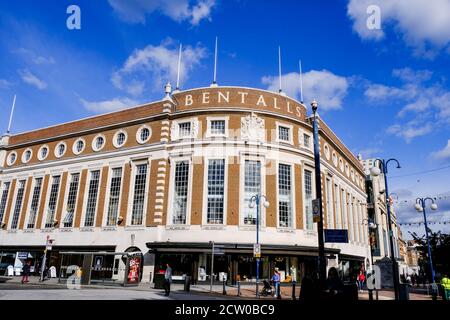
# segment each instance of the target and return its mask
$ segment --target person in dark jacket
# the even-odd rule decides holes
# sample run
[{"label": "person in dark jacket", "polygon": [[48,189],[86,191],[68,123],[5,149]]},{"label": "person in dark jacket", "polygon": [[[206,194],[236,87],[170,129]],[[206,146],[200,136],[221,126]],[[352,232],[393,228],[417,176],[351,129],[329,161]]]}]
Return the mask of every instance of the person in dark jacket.
[{"label": "person in dark jacket", "polygon": [[30,273],[30,266],[31,262],[27,260],[22,268],[22,284],[30,282],[29,281],[29,278],[28,280]]},{"label": "person in dark jacket", "polygon": [[169,296],[170,292],[170,288],[172,281],[172,269],[169,264],[166,264],[166,269],[164,275],[164,282],[165,296]]},{"label": "person in dark jacket", "polygon": [[343,298],[344,290],[344,285],[342,281],[339,277],[339,276],[338,272],[336,268],[333,267],[329,269],[328,273],[328,277],[325,284],[325,291],[327,299],[339,299]]}]

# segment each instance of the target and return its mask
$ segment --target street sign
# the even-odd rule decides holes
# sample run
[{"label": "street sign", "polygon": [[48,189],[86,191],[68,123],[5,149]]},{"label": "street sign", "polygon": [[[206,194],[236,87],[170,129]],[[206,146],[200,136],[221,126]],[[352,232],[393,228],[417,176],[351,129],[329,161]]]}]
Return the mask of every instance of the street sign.
[{"label": "street sign", "polygon": [[261,256],[261,245],[259,244],[254,244],[254,251],[253,249],[254,257],[256,258],[260,258]]},{"label": "street sign", "polygon": [[316,199],[312,201],[313,220],[315,223],[319,222],[320,218],[320,199]]},{"label": "street sign", "polygon": [[348,230],[332,229],[326,229],[325,231],[324,229],[325,235],[325,242],[328,243],[348,243]]}]

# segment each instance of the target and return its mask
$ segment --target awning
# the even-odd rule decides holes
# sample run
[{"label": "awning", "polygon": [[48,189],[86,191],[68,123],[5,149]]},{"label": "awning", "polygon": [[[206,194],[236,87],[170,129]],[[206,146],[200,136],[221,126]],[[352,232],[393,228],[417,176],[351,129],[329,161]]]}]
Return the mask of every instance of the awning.
[{"label": "awning", "polygon": [[[212,243],[189,243],[167,242],[150,242],[145,244],[151,253],[210,253],[212,249]],[[283,255],[295,255],[318,256],[318,248],[316,247],[292,245],[294,246],[282,245],[265,245],[261,245],[261,249],[264,254]],[[220,250],[227,254],[238,253],[243,253],[252,254],[254,244],[244,244],[222,243],[214,243],[215,248]],[[340,254],[340,249],[329,248],[325,248],[325,254]]]}]

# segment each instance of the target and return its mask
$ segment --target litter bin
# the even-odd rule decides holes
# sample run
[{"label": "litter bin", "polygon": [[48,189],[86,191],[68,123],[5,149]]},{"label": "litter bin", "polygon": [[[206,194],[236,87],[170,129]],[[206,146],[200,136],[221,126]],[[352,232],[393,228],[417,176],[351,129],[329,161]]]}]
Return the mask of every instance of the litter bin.
[{"label": "litter bin", "polygon": [[404,301],[409,300],[409,285],[407,284],[400,284],[399,287],[399,300]]},{"label": "litter bin", "polygon": [[155,274],[154,277],[154,284],[155,284],[154,288],[157,289],[164,289],[165,274]]},{"label": "litter bin", "polygon": [[190,292],[190,286],[191,278],[190,276],[186,276],[185,278],[184,287],[184,291],[186,292]]}]

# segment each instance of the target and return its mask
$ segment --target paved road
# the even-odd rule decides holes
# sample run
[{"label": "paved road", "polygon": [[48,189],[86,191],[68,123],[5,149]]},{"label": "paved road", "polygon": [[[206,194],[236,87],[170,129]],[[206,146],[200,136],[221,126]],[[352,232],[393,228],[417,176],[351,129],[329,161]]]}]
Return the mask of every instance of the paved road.
[{"label": "paved road", "polygon": [[162,290],[135,288],[116,288],[112,287],[75,289],[71,290],[64,286],[49,283],[39,284],[35,283],[26,285],[20,283],[10,282],[0,284],[0,300],[91,300],[220,300],[224,298],[219,296],[210,296],[202,294],[188,293],[181,291],[174,290],[169,297],[165,297]]}]

